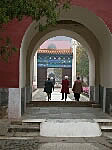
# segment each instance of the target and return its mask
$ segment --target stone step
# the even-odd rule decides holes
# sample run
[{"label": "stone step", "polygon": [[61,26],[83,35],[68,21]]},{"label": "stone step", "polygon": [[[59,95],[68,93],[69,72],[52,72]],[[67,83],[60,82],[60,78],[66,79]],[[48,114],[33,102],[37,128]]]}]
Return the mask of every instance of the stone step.
[{"label": "stone step", "polygon": [[101,131],[106,132],[112,132],[112,126],[101,126],[100,129],[101,127]]},{"label": "stone step", "polygon": [[95,108],[101,108],[101,105],[99,104],[92,104],[92,107]]},{"label": "stone step", "polygon": [[37,126],[30,126],[16,125],[12,125],[8,128],[8,132],[39,132],[40,130],[40,126],[39,125]]},{"label": "stone step", "polygon": [[101,136],[101,130],[99,126],[95,121],[88,119],[50,119],[52,120],[47,120],[41,124],[40,129],[40,136],[51,137],[92,137]]},{"label": "stone step", "polygon": [[112,126],[112,119],[94,119],[94,121],[95,121],[101,126]]},{"label": "stone step", "polygon": [[101,131],[106,132],[112,132],[112,119],[94,119],[94,121],[96,121],[99,125],[101,129]]},{"label": "stone step", "polygon": [[[8,127],[8,132],[16,132],[14,133],[21,132],[40,132],[40,123],[48,121],[49,120],[43,119],[26,119],[21,121],[21,125],[17,125],[17,124],[10,125],[9,129]],[[94,119],[94,122],[98,123],[100,127],[101,131],[106,132],[112,132],[112,120],[110,119]],[[69,121],[77,122],[80,121],[84,122],[85,120],[85,122],[88,120],[84,119],[69,119]],[[66,122],[67,119],[62,119],[61,118],[62,122]],[[50,119],[52,120],[50,121],[55,120],[57,119]],[[58,119],[59,123],[60,121],[60,119]]]},{"label": "stone step", "polygon": [[64,102],[58,101],[50,101],[52,102],[48,101],[50,102],[46,101],[30,101],[29,105],[28,103],[27,106],[31,107],[35,107],[33,106],[38,107],[94,107],[92,105],[96,103],[94,102],[90,101],[84,102],[80,102],[74,101],[70,102],[72,101],[65,101],[67,102],[63,101]]},{"label": "stone step", "polygon": [[24,120],[20,121],[22,122],[13,122],[8,129],[8,132],[39,132],[40,130],[40,123],[46,120],[44,119],[26,119]]},{"label": "stone step", "polygon": [[26,125],[37,126],[37,125],[40,126],[40,122],[41,123],[45,121],[47,120],[45,119],[24,119],[26,120],[22,120],[22,125]]}]

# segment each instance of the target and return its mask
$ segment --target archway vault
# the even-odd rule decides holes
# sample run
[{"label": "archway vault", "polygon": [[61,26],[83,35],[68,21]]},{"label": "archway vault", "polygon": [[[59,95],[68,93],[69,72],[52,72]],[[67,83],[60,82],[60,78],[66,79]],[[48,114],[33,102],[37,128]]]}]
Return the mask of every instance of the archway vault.
[{"label": "archway vault", "polygon": [[[33,56],[39,46],[46,40],[51,37],[61,35],[69,36],[75,39],[81,43],[88,48],[88,53],[91,59],[91,64],[95,64],[95,80],[95,84],[97,84],[101,83],[102,85],[107,84],[108,87],[111,83],[110,82],[106,82],[106,84],[104,79],[106,75],[101,73],[105,71],[103,70],[106,69],[106,71],[108,67],[106,67],[107,62],[110,62],[110,59],[104,59],[104,57],[108,57],[105,53],[105,49],[107,49],[107,47],[111,48],[112,44],[110,44],[111,35],[108,29],[102,20],[99,18],[94,14],[87,9],[76,6],[72,6],[70,10],[66,12],[62,12],[58,22],[56,26],[52,27],[48,27],[48,29],[47,30],[42,32],[38,32],[38,27],[36,30],[35,27],[39,23],[34,22],[30,25],[25,34],[21,45],[20,54],[20,70],[19,87],[21,88],[26,86],[30,86],[32,84],[31,80],[31,69],[30,69],[32,64],[31,62],[33,58]],[[44,19],[41,21],[44,22]],[[101,34],[104,32],[104,35]],[[95,60],[95,63],[94,62],[93,60]]]},{"label": "archway vault", "polygon": [[[55,36],[61,35],[68,36],[75,39],[81,43],[86,47],[87,47],[90,60],[91,65],[94,71],[95,69],[95,60],[97,64],[98,64],[98,59],[97,59],[99,47],[100,47],[96,39],[91,32],[90,32],[81,25],[77,23],[75,25],[73,21],[60,21],[59,24],[56,25],[56,27],[53,27],[52,30],[49,27],[47,34],[46,32],[44,37],[42,34],[42,36],[37,33],[35,36],[32,40],[30,45],[29,45],[26,62],[27,65],[26,70],[26,82],[27,86],[30,86],[32,83],[31,79],[32,75],[31,76],[32,71],[31,68],[33,60],[33,58],[34,54],[41,44],[48,39]],[[98,71],[96,75],[95,83],[99,82],[99,75]],[[96,44],[93,44],[93,40],[94,42]],[[86,37],[85,39],[85,35],[87,35]],[[38,36],[40,36],[39,38],[38,40]],[[97,65],[96,70],[98,66],[98,65]],[[94,84],[93,82],[92,84]],[[33,50],[35,51],[32,51]]]},{"label": "archway vault", "polygon": [[[24,112],[26,108],[26,101],[31,100],[31,96],[32,74],[33,57],[36,51],[43,42],[49,38],[60,35],[68,36],[78,41],[87,48],[91,66],[90,69],[91,85],[94,86],[93,89],[93,94],[94,100],[101,104],[101,108],[102,107],[104,112],[110,112],[112,105],[111,96],[112,98],[112,68],[111,70],[112,62],[112,36],[109,30],[101,18],[98,17],[93,13],[87,9],[86,8],[82,8],[78,6],[71,6],[70,10],[66,11],[62,11],[59,19],[56,26],[51,27],[50,25],[46,30],[42,32],[38,32],[38,28],[34,28],[38,25],[38,22],[34,22],[30,25],[26,31],[22,40],[20,51],[19,75],[19,88],[13,88],[9,89],[8,114],[9,118],[19,120]],[[43,24],[45,23],[45,19],[43,18],[42,17],[41,22]],[[95,72],[95,75],[92,73]]]},{"label": "archway vault", "polygon": [[[108,64],[112,64],[112,58],[111,60],[112,50],[111,52],[112,46],[112,39],[111,34],[108,29],[107,27],[101,19],[87,9],[76,6],[72,6],[70,10],[66,12],[62,12],[60,17],[56,25],[54,26],[49,26],[46,30],[42,32],[38,32],[38,28],[34,28],[39,24],[34,21],[29,27],[26,32],[23,38],[20,51],[20,67],[19,86],[20,88],[31,87],[32,83],[32,73],[33,57],[36,51],[40,46],[43,42],[52,37],[61,35],[64,36],[68,36],[78,41],[88,49],[88,53],[90,62],[90,78],[91,76],[90,82],[92,86],[96,86],[97,88],[95,89],[98,89],[100,84],[103,87],[112,87],[112,80],[110,81],[109,79],[111,79],[112,71],[108,65]],[[98,100],[99,98],[99,90],[95,91],[97,98]],[[106,81],[105,78],[109,78],[108,79],[107,83]],[[42,19],[42,23],[44,23],[44,19]],[[106,73],[104,72],[108,72],[108,76]],[[94,74],[93,72],[95,72],[95,76]]]}]

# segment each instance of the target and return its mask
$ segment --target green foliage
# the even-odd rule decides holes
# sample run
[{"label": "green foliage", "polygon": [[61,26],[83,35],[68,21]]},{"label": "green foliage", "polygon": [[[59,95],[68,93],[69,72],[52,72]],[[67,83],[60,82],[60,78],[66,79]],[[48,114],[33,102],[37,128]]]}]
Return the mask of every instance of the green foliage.
[{"label": "green foliage", "polygon": [[76,71],[77,69],[77,74],[81,76],[82,77],[88,77],[89,71],[89,62],[87,53],[85,48],[80,44],[77,46],[76,53],[76,58],[77,56],[76,61],[76,69],[77,67]]},{"label": "green foliage", "polygon": [[62,0],[64,1],[58,0],[4,0],[0,1],[0,24],[7,23],[8,23],[8,21],[13,19],[16,18],[19,20],[20,20],[25,16],[30,16],[33,20],[37,20],[38,21],[43,17],[45,16],[46,18],[46,25],[52,25],[56,24],[56,22],[59,16],[61,8],[68,10],[69,7],[70,9],[70,1],[68,0]]},{"label": "green foliage", "polygon": [[[1,30],[2,25],[7,23],[15,18],[16,18],[20,21],[25,16],[31,17],[33,20],[37,20],[39,22],[42,17],[46,17],[46,24],[44,25],[40,23],[39,24],[39,31],[43,31],[44,30],[50,25],[55,25],[60,14],[61,9],[63,9],[68,10],[68,9],[70,6],[70,0],[0,0],[0,28]],[[7,52],[4,50],[6,46],[0,46],[0,56],[2,56],[3,53],[1,51],[3,51]],[[6,43],[3,44],[7,44],[8,42],[10,43],[8,43],[10,46],[11,41],[10,41],[5,40]],[[13,46],[12,51],[14,50],[15,52],[15,48]],[[5,56],[5,53],[4,54]]]}]

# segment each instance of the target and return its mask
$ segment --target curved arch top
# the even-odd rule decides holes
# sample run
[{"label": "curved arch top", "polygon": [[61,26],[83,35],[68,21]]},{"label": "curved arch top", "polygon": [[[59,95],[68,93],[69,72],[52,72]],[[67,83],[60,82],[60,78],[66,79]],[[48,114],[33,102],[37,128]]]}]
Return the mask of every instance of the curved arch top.
[{"label": "curved arch top", "polygon": [[[104,76],[100,77],[100,73],[99,72],[104,70],[104,64],[106,60],[104,61],[100,60],[100,55],[98,54],[101,54],[102,60],[105,56],[105,48],[109,47],[107,45],[111,46],[110,45],[108,39],[110,38],[111,40],[111,35],[108,29],[102,20],[94,14],[86,9],[76,6],[72,6],[72,8],[67,12],[62,12],[57,25],[53,27],[48,27],[47,31],[40,32],[39,33],[37,28],[35,31],[35,25],[37,25],[36,21],[32,23],[26,32],[21,45],[20,58],[20,81],[19,86],[22,87],[30,85],[31,75],[30,77],[29,71],[31,74],[30,66],[31,68],[31,62],[33,59],[34,54],[39,46],[46,40],[51,37],[59,35],[57,31],[60,31],[61,35],[64,35],[69,36],[77,40],[81,43],[82,43],[89,49],[89,53],[92,59],[95,58],[95,64],[97,64],[96,69],[96,78],[95,82],[99,84],[100,81],[103,82]],[[103,32],[105,32],[105,36],[101,36]],[[55,35],[54,31],[55,32],[57,33]],[[102,64],[102,65],[99,64],[103,63]]]},{"label": "curved arch top", "polygon": [[[71,0],[72,5],[69,11],[62,11],[58,21],[57,25],[53,26],[49,26],[46,30],[42,32],[38,32],[38,28],[34,28],[38,25],[38,22],[32,22],[31,18],[24,18],[20,23],[15,19],[7,25],[7,29],[3,36],[7,33],[11,38],[17,47],[20,48],[20,60],[18,61],[19,57],[19,53],[16,58],[12,57],[12,61],[8,65],[8,72],[5,68],[3,71],[3,65],[2,68],[1,78],[2,86],[0,87],[12,87],[12,88],[16,87],[16,89],[10,89],[8,93],[14,95],[9,97],[9,101],[8,101],[10,113],[9,111],[9,117],[11,113],[12,120],[13,118],[19,119],[21,115],[22,111],[22,105],[23,101],[27,101],[31,100],[31,95],[32,89],[30,88],[32,84],[32,73],[33,57],[38,47],[46,40],[51,37],[62,35],[71,37],[77,40],[81,43],[88,48],[88,53],[90,57],[90,63],[92,67],[90,67],[91,71],[90,77],[92,77],[95,69],[95,86],[93,86],[93,100],[101,104],[104,112],[110,112],[110,107],[112,104],[111,98],[112,96],[112,41],[112,34],[111,36],[112,28],[112,0],[108,0],[108,4],[106,0],[91,0],[87,1],[79,0]],[[41,19],[43,25],[45,22],[44,18]],[[7,71],[10,76],[6,81],[7,75]],[[18,75],[19,77],[19,89],[18,86]],[[10,82],[9,85],[5,82],[7,81]],[[18,97],[15,97],[15,93],[17,93]],[[14,65],[15,70],[13,70],[13,63]],[[14,105],[16,100],[16,103],[19,105]],[[15,113],[15,110],[18,110],[17,113]],[[3,80],[2,78],[3,76],[5,76]],[[27,107],[23,104],[26,107]]]}]

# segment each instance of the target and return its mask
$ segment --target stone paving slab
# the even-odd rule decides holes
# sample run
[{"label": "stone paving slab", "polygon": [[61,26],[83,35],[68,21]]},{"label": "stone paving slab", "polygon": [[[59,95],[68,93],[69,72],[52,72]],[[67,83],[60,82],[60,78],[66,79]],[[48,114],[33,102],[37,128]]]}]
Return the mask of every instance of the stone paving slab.
[{"label": "stone paving slab", "polygon": [[30,140],[27,139],[26,141],[23,137],[23,139],[20,139],[16,140],[18,139],[13,140],[15,139],[11,140],[7,139],[9,140],[0,140],[0,149],[3,150],[38,150],[38,148],[39,144],[37,140],[33,140],[29,139]]},{"label": "stone paving slab", "polygon": [[0,136],[3,136],[7,134],[8,128],[10,124],[11,123],[7,120],[9,119],[0,119]]},{"label": "stone paving slab", "polygon": [[32,119],[32,118],[35,119],[44,119],[48,118],[46,119],[53,118],[51,119],[56,119],[63,117],[61,118],[69,119],[69,117],[72,119],[110,119],[111,121],[112,117],[105,113],[104,114],[100,108],[96,108],[82,107],[44,107],[44,110],[43,107],[36,107],[38,109],[35,109],[35,107],[31,107],[27,107],[26,113],[22,116],[22,119],[29,119],[27,118]]},{"label": "stone paving slab", "polygon": [[16,137],[35,137],[40,136],[40,133],[38,132],[15,132],[14,135]]},{"label": "stone paving slab", "polygon": [[[80,143],[47,143],[39,145],[39,149],[37,150],[46,150],[44,149],[48,150],[52,150],[50,149],[55,150],[100,150],[97,146],[91,143],[82,143],[84,144]],[[102,147],[102,150],[104,150],[104,147]]]},{"label": "stone paving slab", "polygon": [[97,143],[88,143],[82,142],[81,144],[81,142],[80,139],[78,139],[80,142],[76,143],[74,142],[70,143],[64,142],[56,142],[50,143],[52,142],[44,143],[41,142],[37,140],[39,139],[30,138],[30,139],[26,137],[24,137],[20,139],[16,137],[16,139],[14,139],[0,140],[0,149],[3,150],[10,150],[8,149],[13,150],[111,150],[111,147]]},{"label": "stone paving slab", "polygon": [[87,143],[95,142],[93,143],[98,143],[108,148],[112,149],[112,144],[110,143],[109,142],[105,137],[101,136],[102,137],[99,137],[95,138],[97,137],[89,138],[84,138],[89,142]]},{"label": "stone paving slab", "polygon": [[[43,147],[43,144],[48,143],[50,149],[47,150],[54,150],[52,149],[56,147],[51,144],[57,145],[55,144],[59,143],[64,146],[63,143],[67,143],[65,144],[66,146],[64,148],[68,147],[69,144],[69,147],[70,148],[74,145],[78,145],[76,146],[80,149],[77,150],[84,150],[83,149],[82,145],[85,144],[87,146],[85,150],[87,150],[87,148],[89,148],[88,150],[96,150],[96,149],[93,148],[97,148],[99,150],[111,150],[112,148],[112,133],[106,133],[104,132],[101,137],[87,138],[72,138],[68,137],[64,138],[58,137],[59,138],[47,137],[43,137],[36,134],[38,133],[22,133],[24,132],[20,133],[14,133],[13,136],[9,137],[4,136],[0,136],[0,149],[3,150],[21,150],[44,150],[38,148]],[[59,150],[59,148],[58,146],[58,149],[53,149],[55,150]],[[69,149],[67,149],[67,150],[71,150]],[[77,149],[72,149],[75,150]],[[91,147],[92,146],[94,147]],[[61,150],[63,149],[60,149]]]},{"label": "stone paving slab", "polygon": [[94,137],[101,136],[101,130],[98,124],[98,122],[97,124],[94,120],[86,119],[50,119],[46,120],[47,121],[41,123],[40,126],[40,134],[41,136],[50,137]]},{"label": "stone paving slab", "polygon": [[103,136],[106,137],[107,137],[107,139],[111,140],[111,144],[112,142],[112,132],[103,132]]}]

